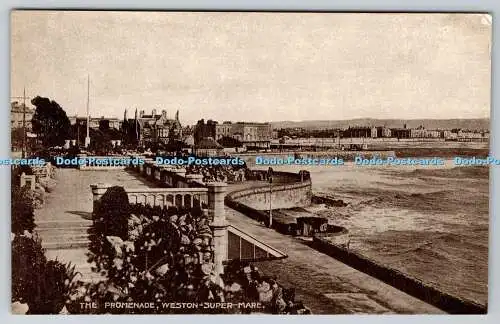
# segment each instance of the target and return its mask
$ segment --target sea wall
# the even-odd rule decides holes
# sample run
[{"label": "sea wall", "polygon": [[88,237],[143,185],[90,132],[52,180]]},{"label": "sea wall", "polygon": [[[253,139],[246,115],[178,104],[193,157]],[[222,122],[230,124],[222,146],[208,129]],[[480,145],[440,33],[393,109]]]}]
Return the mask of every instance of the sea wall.
[{"label": "sea wall", "polygon": [[398,270],[394,269],[369,258],[365,256],[349,250],[347,244],[338,244],[333,240],[329,239],[330,234],[315,234],[312,246],[319,251],[328,255],[356,269],[374,277],[408,294],[426,302],[452,314],[487,314],[487,307],[459,297],[453,296]]},{"label": "sea wall", "polygon": [[[310,205],[312,197],[312,183],[310,177],[309,172],[305,171],[300,171],[299,173],[281,172],[273,172],[272,188],[270,185],[264,185],[234,192],[228,195],[229,199],[236,201],[249,207],[256,210],[269,210],[270,206],[273,209],[280,209],[298,207],[304,207]],[[255,176],[261,175],[260,179],[264,180],[268,178],[264,171],[253,171]]]},{"label": "sea wall", "polygon": [[[299,173],[281,172],[275,172],[273,175],[273,184],[272,189],[267,185],[237,191],[227,194],[225,198],[225,204],[231,208],[240,212],[253,219],[263,222],[268,226],[269,218],[269,198],[272,197],[271,205],[272,209],[288,208],[306,206],[311,203],[312,195],[312,185],[309,172],[305,171],[300,171]],[[272,228],[283,234],[295,235],[296,231],[296,224],[284,223],[277,221],[273,221]],[[267,172],[264,171],[254,170],[251,175],[259,180],[267,180]]]}]

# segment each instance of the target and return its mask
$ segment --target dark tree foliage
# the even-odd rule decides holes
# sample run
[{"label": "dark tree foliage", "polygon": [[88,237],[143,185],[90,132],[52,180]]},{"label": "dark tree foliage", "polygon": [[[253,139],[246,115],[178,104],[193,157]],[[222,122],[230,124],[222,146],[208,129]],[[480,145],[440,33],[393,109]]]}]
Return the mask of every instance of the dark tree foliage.
[{"label": "dark tree foliage", "polygon": [[52,260],[48,261],[45,256],[40,241],[27,236],[16,235],[12,243],[12,302],[17,301],[28,304],[29,310],[29,314],[57,314],[62,310],[69,295],[70,289],[70,283],[75,276],[74,268],[64,265],[57,261]]},{"label": "dark tree foliage", "polygon": [[217,142],[224,147],[231,148],[238,147],[242,147],[242,143],[238,140],[234,138],[225,136],[218,140]]},{"label": "dark tree foliage", "polygon": [[35,113],[32,119],[32,124],[33,130],[46,148],[47,147],[56,146],[60,146],[64,144],[65,140],[69,138],[71,125],[66,113],[58,103],[47,98],[36,96],[31,102],[36,108]]},{"label": "dark tree foliage", "polygon": [[117,236],[126,241],[128,234],[128,220],[130,216],[131,209],[127,195],[123,187],[114,186],[108,189],[101,199],[94,213],[94,224],[89,230],[89,234],[90,242],[89,246],[90,254],[89,262],[95,262],[97,272],[108,268],[110,260],[110,255],[112,255],[112,248],[106,238],[106,236]]},{"label": "dark tree foliage", "polygon": [[112,150],[111,137],[106,133],[100,130],[91,130],[90,134],[91,140],[90,145],[90,149],[96,153],[98,155],[105,155],[109,154]]},{"label": "dark tree foliage", "polygon": [[138,122],[134,120],[128,120],[123,122],[122,127],[122,131],[123,135],[122,139],[124,145],[137,145],[138,143],[138,137],[141,131],[140,126]]},{"label": "dark tree foliage", "polygon": [[23,233],[26,230],[32,232],[35,227],[34,216],[34,211],[33,202],[32,198],[29,193],[29,189],[26,187],[22,188],[18,187],[16,188],[12,188],[11,195],[11,232],[17,234]]}]

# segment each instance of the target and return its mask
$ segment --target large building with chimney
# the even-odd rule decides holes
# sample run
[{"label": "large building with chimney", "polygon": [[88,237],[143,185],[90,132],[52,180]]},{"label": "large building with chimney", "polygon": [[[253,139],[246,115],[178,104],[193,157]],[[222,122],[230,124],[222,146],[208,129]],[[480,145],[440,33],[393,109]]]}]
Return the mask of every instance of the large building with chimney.
[{"label": "large building with chimney", "polygon": [[265,149],[270,148],[270,143],[272,136],[272,129],[271,124],[267,123],[243,122],[232,122],[226,121],[222,123],[218,123],[217,121],[210,120],[204,121],[203,119],[198,121],[195,127],[194,134],[195,144],[206,138],[212,138],[219,142],[224,138],[231,138],[237,140],[244,146],[248,148],[254,148]]},{"label": "large building with chimney", "polygon": [[182,140],[182,127],[179,120],[179,112],[177,111],[174,119],[168,118],[166,110],[162,110],[159,114],[156,109],[152,110],[151,114],[146,114],[144,110],[138,111],[136,108],[134,118],[129,119],[127,115],[127,110],[125,110],[124,117],[124,123],[123,128],[124,132],[128,134],[128,138],[134,138],[138,145],[145,145],[149,143],[161,143],[166,144],[173,140],[178,141]]}]

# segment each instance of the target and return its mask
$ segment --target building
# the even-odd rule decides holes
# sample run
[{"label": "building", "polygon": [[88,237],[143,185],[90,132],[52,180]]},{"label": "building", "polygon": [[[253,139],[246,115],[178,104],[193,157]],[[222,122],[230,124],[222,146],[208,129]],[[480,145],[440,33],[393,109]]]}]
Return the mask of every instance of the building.
[{"label": "building", "polygon": [[458,137],[458,136],[457,132],[453,132],[452,130],[444,130],[442,134],[442,136],[445,140],[452,141],[456,141]]},{"label": "building", "polygon": [[386,127],[376,127],[377,131],[377,138],[390,138],[392,136],[391,133],[391,129]]},{"label": "building", "polygon": [[438,138],[443,137],[441,136],[442,132],[443,131],[437,130],[427,130],[427,134],[426,134],[428,138]]},{"label": "building", "polygon": [[426,129],[422,126],[417,127],[419,128],[412,129],[410,130],[410,134],[411,138],[438,138],[442,137],[442,131],[438,130],[432,130]]},{"label": "building", "polygon": [[[31,121],[34,115],[35,110],[25,106],[16,101],[11,103],[11,129],[22,128],[23,126],[23,118],[25,118],[25,126],[27,130],[32,130],[32,125]],[[23,108],[25,108],[25,117],[23,117],[24,112]]]},{"label": "building", "polygon": [[[89,128],[95,130],[105,128],[115,129],[119,130],[123,122],[117,118],[108,118],[103,116],[99,118],[95,118],[91,117],[89,119]],[[70,124],[73,125],[77,124],[86,127],[87,123],[87,117],[69,116]]]},{"label": "building", "polygon": [[269,149],[272,136],[272,129],[271,124],[267,123],[238,122],[234,123],[227,121],[220,124],[216,121],[210,120],[204,121],[203,119],[198,121],[195,127],[194,134],[195,144],[209,137],[219,141],[224,138],[231,138],[238,141],[247,148]]},{"label": "building", "polygon": [[231,137],[236,139],[243,143],[246,148],[262,148],[266,149],[270,148],[270,143],[272,135],[272,126],[268,123],[256,123],[238,122],[232,124],[231,129],[232,134]]},{"label": "building", "polygon": [[215,128],[215,139],[218,140],[219,140],[224,137],[232,137],[232,133],[233,125],[230,121],[225,121],[221,124],[216,123]]},{"label": "building", "polygon": [[457,141],[465,142],[469,142],[488,141],[489,139],[489,132],[487,131],[467,130],[463,130],[461,129],[457,131]]},{"label": "building", "polygon": [[346,138],[376,138],[377,136],[377,128],[375,127],[348,127],[350,128],[344,130],[343,133],[343,137]]},{"label": "building", "polygon": [[411,138],[411,130],[406,128],[394,128],[392,129],[391,130],[391,134],[393,138],[403,139],[410,138]]},{"label": "building", "polygon": [[219,144],[211,137],[207,137],[202,139],[194,146],[193,153],[197,156],[208,157],[212,157],[223,156],[224,154],[223,147]]},{"label": "building", "polygon": [[131,138],[135,138],[140,146],[149,143],[161,143],[166,144],[173,140],[176,141],[181,141],[183,136],[182,129],[179,119],[179,111],[176,112],[175,119],[168,118],[166,110],[162,110],[160,114],[158,114],[156,109],[153,109],[150,115],[145,114],[144,110],[138,112],[136,108],[134,119],[127,119],[127,109],[124,113],[124,124],[123,129]]},{"label": "building", "polygon": [[218,121],[208,120],[207,119],[206,123],[204,119],[200,119],[194,127],[194,132],[193,130],[194,136],[195,144],[206,138],[210,137],[214,139],[218,138],[217,137],[216,134]]}]

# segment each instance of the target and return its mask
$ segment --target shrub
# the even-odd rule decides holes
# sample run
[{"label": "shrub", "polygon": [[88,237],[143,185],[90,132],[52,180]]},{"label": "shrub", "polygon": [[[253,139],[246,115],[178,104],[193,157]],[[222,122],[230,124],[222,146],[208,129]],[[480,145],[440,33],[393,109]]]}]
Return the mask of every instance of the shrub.
[{"label": "shrub", "polygon": [[12,302],[19,302],[29,305],[28,314],[58,314],[62,310],[69,295],[74,286],[73,278],[77,277],[73,267],[67,266],[56,260],[52,260],[48,261],[45,256],[40,241],[30,235],[15,235],[12,244]]},{"label": "shrub", "polygon": [[21,188],[17,187],[12,189],[11,194],[11,232],[17,234],[21,234],[26,230],[30,232],[35,228],[34,215],[34,211],[33,198],[29,188],[25,187]]},{"label": "shrub", "polygon": [[106,240],[106,236],[116,236],[126,241],[128,234],[128,221],[131,209],[127,195],[123,187],[114,186],[108,189],[101,199],[97,206],[93,216],[93,225],[89,230],[89,237],[90,241],[89,246],[89,262],[95,262],[95,271],[99,272],[108,268],[111,261],[110,256],[112,253],[112,248]]}]

